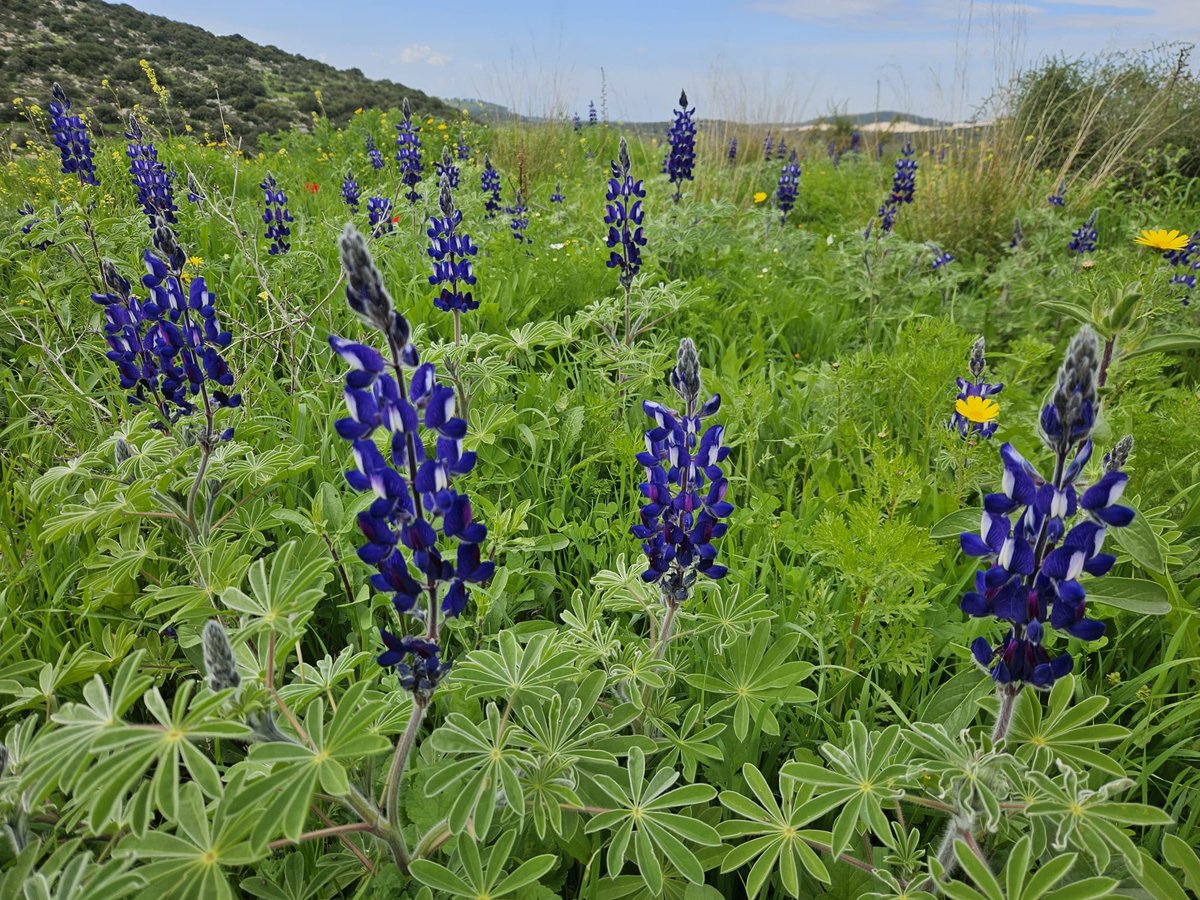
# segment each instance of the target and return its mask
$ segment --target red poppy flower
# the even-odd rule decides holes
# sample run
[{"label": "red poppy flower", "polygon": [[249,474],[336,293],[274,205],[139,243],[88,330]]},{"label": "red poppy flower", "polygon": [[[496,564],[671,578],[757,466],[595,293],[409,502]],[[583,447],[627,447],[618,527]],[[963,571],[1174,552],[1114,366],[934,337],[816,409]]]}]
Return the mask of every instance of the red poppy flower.
[{"label": "red poppy flower", "polygon": [[314,182],[306,182],[304,186],[307,191],[314,194],[318,192],[319,188],[318,184]]},{"label": "red poppy flower", "polygon": [[392,217],[391,221],[394,225],[394,223],[398,223],[400,218],[399,215],[396,215]]}]

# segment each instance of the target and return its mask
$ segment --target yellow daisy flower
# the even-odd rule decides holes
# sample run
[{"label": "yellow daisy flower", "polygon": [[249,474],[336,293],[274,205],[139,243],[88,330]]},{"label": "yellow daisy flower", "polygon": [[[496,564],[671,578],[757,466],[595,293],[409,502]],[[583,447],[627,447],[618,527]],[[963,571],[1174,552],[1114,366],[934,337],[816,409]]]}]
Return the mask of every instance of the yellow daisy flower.
[{"label": "yellow daisy flower", "polygon": [[999,411],[999,406],[997,402],[991,399],[987,399],[974,395],[970,395],[963,399],[956,400],[955,411],[971,422],[981,424],[991,422],[997,418]]},{"label": "yellow daisy flower", "polygon": [[1162,229],[1143,229],[1134,240],[1136,244],[1147,246],[1159,251],[1176,251],[1185,249],[1190,242],[1190,236],[1173,229],[1169,231]]},{"label": "yellow daisy flower", "polygon": [[753,199],[756,204],[764,202],[767,198],[767,193],[762,191],[758,191],[753,195]]}]

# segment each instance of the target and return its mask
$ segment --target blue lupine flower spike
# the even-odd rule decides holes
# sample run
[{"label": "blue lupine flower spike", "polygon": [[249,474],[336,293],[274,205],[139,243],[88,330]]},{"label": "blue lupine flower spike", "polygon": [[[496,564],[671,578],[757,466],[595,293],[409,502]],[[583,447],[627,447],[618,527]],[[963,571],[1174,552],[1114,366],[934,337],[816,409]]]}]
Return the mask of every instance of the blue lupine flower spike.
[{"label": "blue lupine flower spike", "polygon": [[489,156],[485,153],[484,160],[484,169],[481,175],[481,188],[485,196],[485,213],[487,218],[493,218],[501,208],[500,198],[501,194],[501,181],[499,172],[493,166]]},{"label": "blue lupine flower spike", "polygon": [[1098,233],[1096,226],[1099,210],[1095,209],[1082,226],[1072,233],[1072,238],[1068,245],[1069,251],[1075,255],[1077,259],[1084,254],[1093,252],[1097,245]]},{"label": "blue lupine flower spike", "polygon": [[693,171],[695,160],[695,148],[696,128],[694,120],[695,107],[689,109],[686,92],[681,91],[678,109],[673,112],[674,119],[667,137],[669,149],[664,168],[669,177],[669,181],[675,188],[673,199],[676,203],[681,199],[683,182],[693,180]]},{"label": "blue lupine flower spike", "polygon": [[160,215],[170,224],[175,224],[177,220],[175,214],[178,210],[174,202],[172,186],[166,168],[158,159],[158,153],[153,143],[145,138],[140,124],[132,114],[128,120],[126,136],[128,142],[126,154],[130,161],[129,171],[134,183],[139,203],[153,225],[155,218]]},{"label": "blue lupine flower spike", "polygon": [[723,536],[728,526],[723,521],[734,509],[726,497],[729,485],[719,465],[730,452],[722,443],[724,427],[712,424],[700,435],[701,421],[716,413],[721,403],[718,394],[701,403],[702,388],[698,353],[692,340],[682,339],[670,381],[682,403],[678,411],[653,401],[645,401],[642,407],[655,424],[645,433],[646,449],[636,457],[646,471],[646,479],[639,488],[646,501],[639,509],[639,521],[630,532],[641,541],[649,566],[642,576],[647,583],[659,583],[665,604],[677,606],[689,598],[698,574],[717,580],[727,573],[726,567],[716,563],[716,551],[713,542]]},{"label": "blue lupine flower spike", "polygon": [[476,282],[472,260],[478,253],[478,247],[472,243],[469,235],[462,230],[462,211],[455,210],[449,176],[443,174],[439,192],[439,208],[441,215],[431,217],[427,234],[431,242],[426,251],[433,261],[433,270],[428,282],[439,290],[433,301],[436,308],[454,313],[456,344],[460,339],[460,314],[479,307],[470,289]]},{"label": "blue lupine flower spike", "polygon": [[727,154],[728,162],[733,165],[737,160],[738,148],[738,140],[736,136],[730,139],[728,146]]},{"label": "blue lupine flower spike", "polygon": [[402,121],[395,126],[397,131],[396,144],[397,149],[395,157],[400,169],[402,183],[409,189],[404,195],[413,206],[422,196],[415,190],[421,179],[423,171],[422,153],[419,134],[421,130],[413,121],[407,96],[402,102]]},{"label": "blue lupine flower spike", "polygon": [[460,171],[455,164],[448,145],[444,145],[440,161],[435,164],[435,170],[439,185],[442,183],[443,179],[447,179],[451,189],[457,190],[459,185]]},{"label": "blue lupine flower spike", "polygon": [[797,160],[797,152],[793,150],[787,163],[782,167],[777,189],[777,204],[781,214],[781,222],[786,222],[787,216],[794,206],[798,194],[799,180],[802,171]]},{"label": "blue lupine flower spike", "polygon": [[288,207],[288,196],[278,185],[273,175],[268,172],[260,186],[264,193],[264,209],[262,220],[266,226],[265,237],[270,242],[269,251],[270,255],[284,255],[290,251],[290,223],[294,221]]},{"label": "blue lupine flower spike", "polygon": [[998,426],[997,417],[999,410],[998,404],[991,398],[1003,390],[1003,383],[992,384],[982,380],[986,364],[984,339],[980,336],[973,345],[968,364],[970,379],[957,378],[958,393],[955,402],[955,410],[948,427],[958,430],[965,440],[975,434],[984,439],[991,439]]},{"label": "blue lupine flower spike", "polygon": [[647,242],[643,229],[644,213],[642,201],[646,194],[643,180],[634,180],[630,173],[631,163],[627,144],[623,136],[620,140],[617,161],[610,163],[611,177],[608,183],[606,213],[604,221],[608,228],[606,244],[610,251],[606,266],[620,269],[620,284],[628,291],[641,267],[641,249]]},{"label": "blue lupine flower spike", "polygon": [[565,198],[561,191],[561,183],[556,183],[554,191],[551,195],[550,200],[552,203],[561,204],[565,201]]},{"label": "blue lupine flower spike", "polygon": [[879,236],[887,235],[893,230],[898,212],[902,206],[913,202],[915,187],[915,178],[919,165],[914,157],[915,151],[911,143],[907,141],[895,163],[892,189],[888,197],[877,211],[880,222]]},{"label": "blue lupine flower spike", "polygon": [[353,211],[357,212],[360,202],[360,187],[355,179],[352,171],[348,170],[342,184],[342,193],[343,199],[347,206]]},{"label": "blue lupine flower spike", "polygon": [[1100,476],[1084,488],[1082,475],[1093,451],[1091,436],[1096,414],[1099,344],[1090,327],[1085,327],[1071,342],[1049,401],[1040,416],[1044,442],[1054,457],[1053,477],[1048,480],[1008,442],[999,448],[1004,471],[1000,492],[985,495],[980,534],[964,533],[959,537],[963,551],[987,563],[976,574],[974,589],[963,596],[961,607],[969,616],[1001,620],[1008,632],[997,647],[983,636],[971,645],[974,658],[1010,696],[1026,685],[1046,689],[1074,667],[1069,650],[1052,655],[1044,644],[1055,631],[1087,642],[1105,634],[1105,624],[1087,617],[1086,590],[1078,579],[1085,573],[1095,578],[1105,575],[1117,560],[1101,550],[1108,528],[1128,526],[1136,513],[1118,503],[1129,478],[1122,470],[1132,448],[1132,439],[1122,439],[1105,458]]},{"label": "blue lupine flower spike", "polygon": [[365,140],[365,145],[369,161],[373,169],[377,171],[383,169],[385,165],[385,161],[374,140],[372,135],[368,134]]},{"label": "blue lupine flower spike", "polygon": [[57,81],[52,88],[52,100],[49,105],[50,123],[53,142],[60,152],[61,170],[64,174],[76,174],[82,184],[99,185],[94,164],[94,152],[91,146],[89,132],[81,117],[71,112],[71,101]]},{"label": "blue lupine flower spike", "polygon": [[533,243],[531,239],[525,233],[529,224],[528,209],[524,201],[522,191],[518,188],[515,193],[513,205],[507,208],[507,212],[511,216],[510,225],[510,231],[514,239],[521,243]]},{"label": "blue lupine flower spike", "polygon": [[394,230],[394,219],[392,203],[389,198],[378,196],[373,196],[368,198],[367,202],[368,222],[371,228],[372,237],[378,238]]},{"label": "blue lupine flower spike", "polygon": [[[482,558],[481,545],[488,533],[484,525],[475,521],[469,497],[455,489],[453,480],[473,469],[476,455],[463,449],[467,423],[455,415],[454,389],[438,384],[433,364],[420,364],[406,319],[395,309],[361,235],[349,224],[340,240],[349,306],[366,322],[384,333],[388,346],[388,358],[369,345],[330,335],[330,346],[349,366],[344,394],[348,416],[334,423],[338,434],[350,443],[355,466],[344,474],[353,490],[374,493],[375,500],[357,516],[365,542],[358,550],[359,559],[377,570],[369,581],[375,589],[388,595],[401,621],[408,617],[425,624],[422,636],[398,636],[386,629],[379,629],[384,650],[378,657],[379,664],[395,671],[402,687],[424,704],[451,668],[439,642],[443,620],[461,615],[469,601],[469,586],[489,580],[495,564]],[[385,437],[386,456],[373,438],[378,431]]]}]

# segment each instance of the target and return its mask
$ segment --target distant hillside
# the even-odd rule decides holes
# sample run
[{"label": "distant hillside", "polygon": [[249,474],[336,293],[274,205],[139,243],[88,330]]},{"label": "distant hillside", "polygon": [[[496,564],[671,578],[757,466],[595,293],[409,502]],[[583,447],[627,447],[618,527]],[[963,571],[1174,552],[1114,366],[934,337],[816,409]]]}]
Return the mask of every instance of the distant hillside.
[{"label": "distant hillside", "polygon": [[271,46],[258,45],[238,35],[217,36],[203,29],[139,11],[127,5],[113,5],[95,0],[0,0],[0,120],[0,124],[17,121],[22,113],[7,102],[17,96],[47,106],[53,81],[60,81],[78,108],[90,108],[101,124],[118,125],[135,102],[151,109],[159,104],[138,61],[147,59],[170,94],[172,112],[197,129],[220,134],[222,117],[238,136],[252,139],[259,134],[309,123],[318,105],[314,92],[319,90],[324,111],[334,121],[347,120],[358,106],[393,108],[408,96],[415,112],[449,116],[453,111],[448,105],[417,90],[390,81],[367,79],[359,69],[342,70]]}]

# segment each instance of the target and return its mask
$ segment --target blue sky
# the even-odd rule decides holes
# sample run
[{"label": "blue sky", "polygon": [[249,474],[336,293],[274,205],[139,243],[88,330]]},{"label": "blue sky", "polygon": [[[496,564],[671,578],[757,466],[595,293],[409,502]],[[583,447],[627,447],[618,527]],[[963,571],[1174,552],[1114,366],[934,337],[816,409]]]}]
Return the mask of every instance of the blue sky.
[{"label": "blue sky", "polygon": [[130,0],[135,7],[225,34],[236,33],[342,67],[356,66],[372,77],[389,78],[442,97],[480,97],[532,114],[585,112],[589,98],[600,104],[602,67],[606,76],[610,119],[665,119],[682,86],[702,114],[755,121],[805,118],[838,109],[856,113],[882,107],[953,119],[966,118],[1013,69],[1048,55],[1138,49],[1169,40],[1200,41],[1200,0],[718,0],[640,0],[531,0],[510,4],[472,0],[438,2],[266,0]]}]

